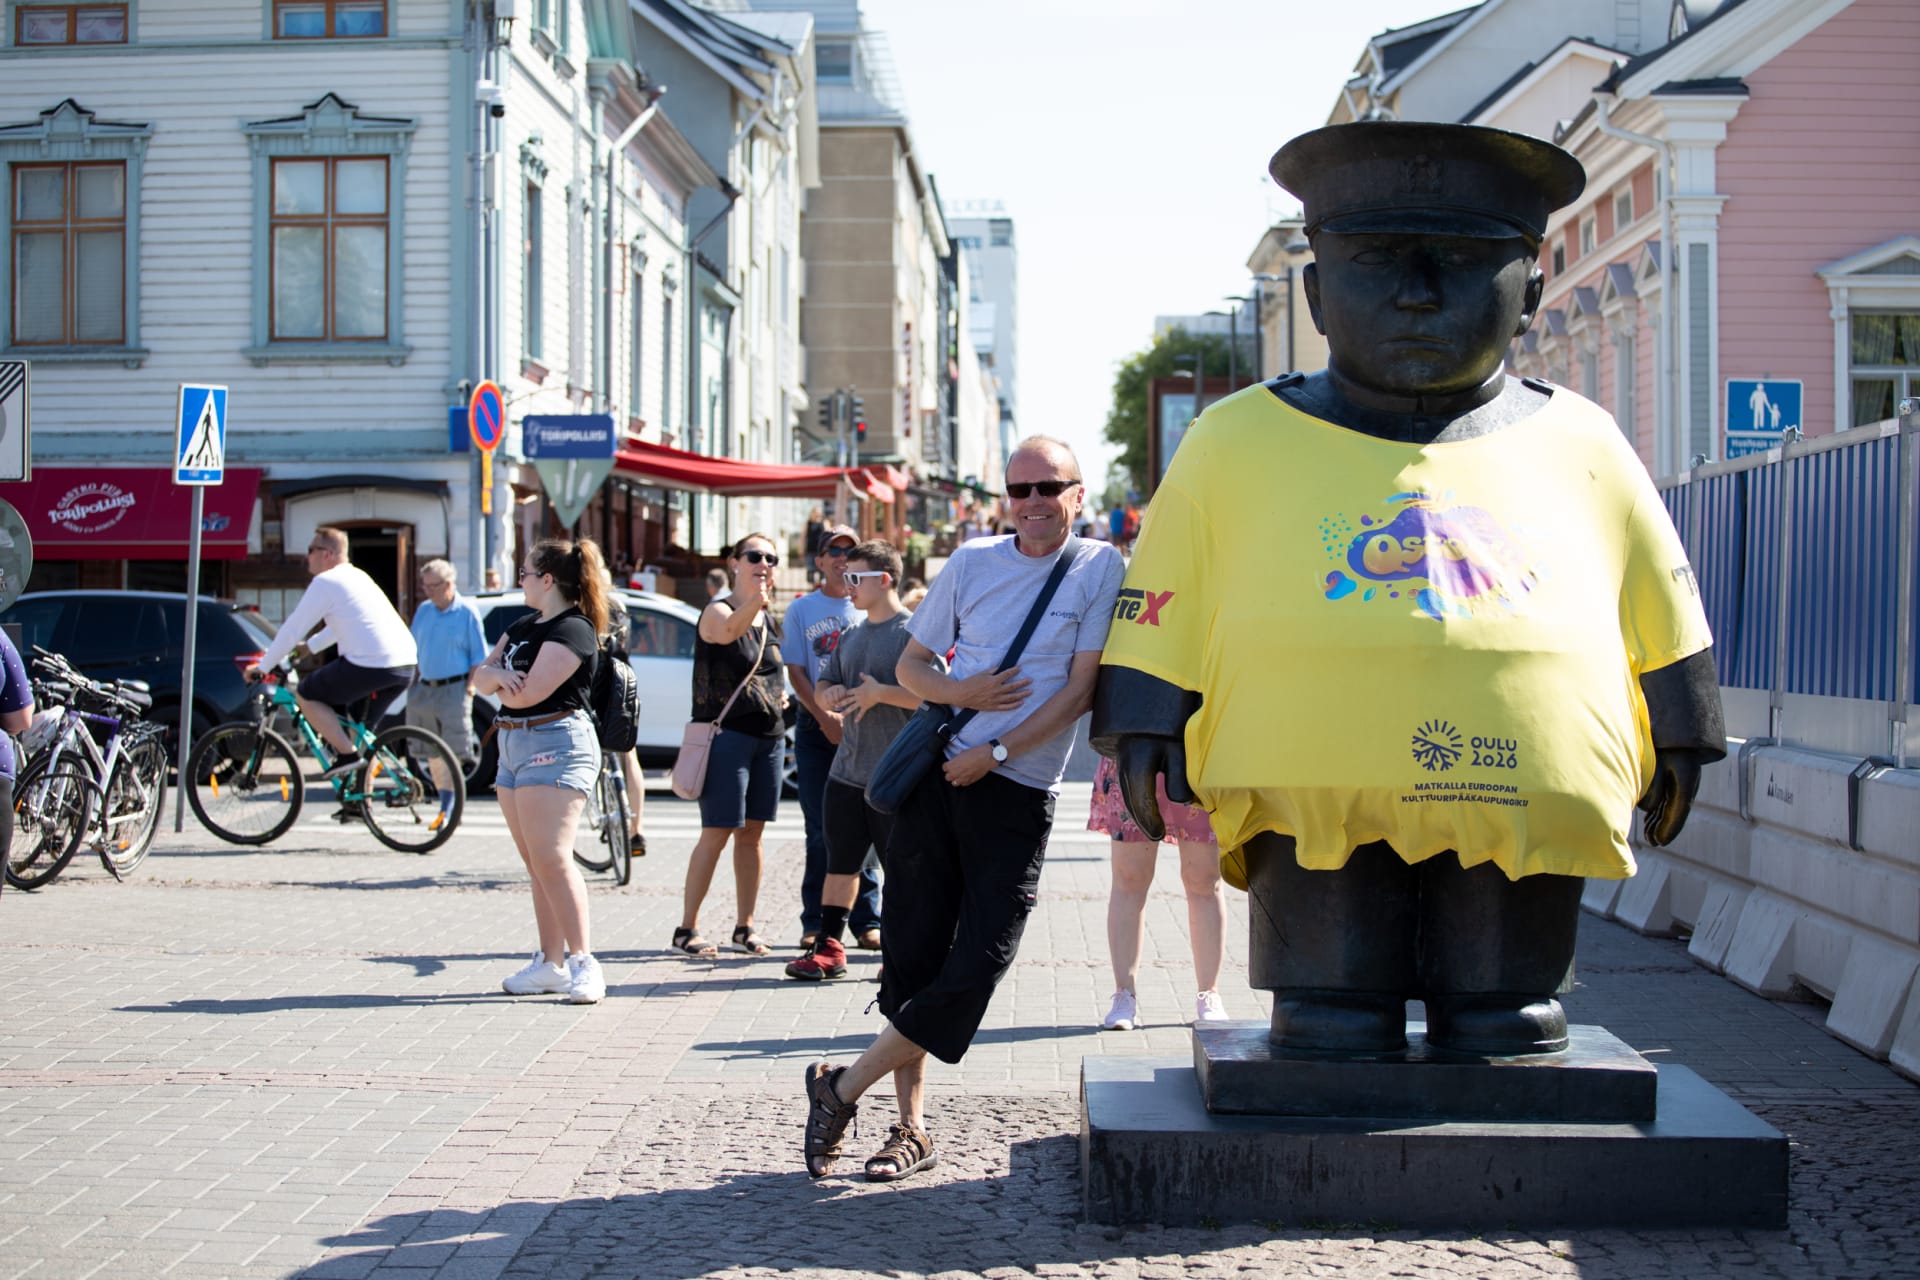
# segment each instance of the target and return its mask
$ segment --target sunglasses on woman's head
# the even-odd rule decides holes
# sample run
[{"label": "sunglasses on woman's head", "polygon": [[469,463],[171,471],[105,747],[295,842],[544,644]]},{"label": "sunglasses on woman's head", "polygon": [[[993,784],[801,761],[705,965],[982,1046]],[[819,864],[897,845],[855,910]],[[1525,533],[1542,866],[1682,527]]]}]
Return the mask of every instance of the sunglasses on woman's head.
[{"label": "sunglasses on woman's head", "polygon": [[774,566],[779,565],[779,558],[776,553],[750,549],[740,553],[738,558],[748,564]]},{"label": "sunglasses on woman's head", "polygon": [[1038,482],[1008,482],[1005,487],[1007,497],[1017,500],[1024,500],[1037,490],[1042,497],[1053,498],[1059,496],[1069,488],[1082,483],[1078,480],[1047,480]]}]

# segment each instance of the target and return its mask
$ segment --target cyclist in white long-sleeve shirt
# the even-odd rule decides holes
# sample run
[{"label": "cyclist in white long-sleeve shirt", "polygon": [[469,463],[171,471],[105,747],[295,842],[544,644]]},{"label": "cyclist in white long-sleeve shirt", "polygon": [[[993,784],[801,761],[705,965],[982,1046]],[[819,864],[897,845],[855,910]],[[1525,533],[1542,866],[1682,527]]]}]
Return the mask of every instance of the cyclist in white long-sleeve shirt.
[{"label": "cyclist in white long-sleeve shirt", "polygon": [[[336,527],[317,528],[306,552],[308,569],[315,577],[297,605],[284,621],[260,661],[245,670],[250,680],[280,664],[303,639],[312,652],[336,645],[339,656],[302,680],[295,695],[310,723],[336,753],[333,763],[321,776],[330,778],[356,771],[363,762],[343,728],[339,710],[366,696],[405,688],[413,678],[418,652],[410,630],[380,587],[366,573],[350,563],[347,534]],[[306,635],[317,623],[325,626],[310,638]]]}]

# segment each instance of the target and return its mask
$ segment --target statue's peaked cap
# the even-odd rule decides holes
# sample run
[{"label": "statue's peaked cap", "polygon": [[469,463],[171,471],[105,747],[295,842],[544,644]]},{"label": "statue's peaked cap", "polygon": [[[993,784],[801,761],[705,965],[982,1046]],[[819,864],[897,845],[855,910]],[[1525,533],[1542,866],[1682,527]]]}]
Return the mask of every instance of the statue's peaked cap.
[{"label": "statue's peaked cap", "polygon": [[1488,238],[1526,237],[1536,245],[1544,239],[1549,214],[1577,199],[1585,187],[1586,174],[1578,159],[1558,146],[1527,135],[1482,126],[1404,121],[1370,121],[1329,126],[1293,138],[1274,155],[1268,168],[1275,181],[1303,201],[1306,233],[1414,232]]}]

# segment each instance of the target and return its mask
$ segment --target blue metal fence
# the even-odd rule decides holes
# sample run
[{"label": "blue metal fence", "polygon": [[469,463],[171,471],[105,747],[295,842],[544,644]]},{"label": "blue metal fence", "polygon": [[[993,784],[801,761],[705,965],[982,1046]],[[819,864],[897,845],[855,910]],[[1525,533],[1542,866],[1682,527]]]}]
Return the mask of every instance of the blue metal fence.
[{"label": "blue metal fence", "polygon": [[1901,423],[1857,430],[1837,437],[1791,442],[1767,454],[1703,467],[1663,486],[1663,498],[1687,547],[1713,629],[1720,681],[1730,688],[1769,691],[1776,714],[1784,694],[1876,701],[1897,721],[1905,719],[1905,704],[1920,701],[1920,552],[1920,500],[1920,414],[1909,414]]}]

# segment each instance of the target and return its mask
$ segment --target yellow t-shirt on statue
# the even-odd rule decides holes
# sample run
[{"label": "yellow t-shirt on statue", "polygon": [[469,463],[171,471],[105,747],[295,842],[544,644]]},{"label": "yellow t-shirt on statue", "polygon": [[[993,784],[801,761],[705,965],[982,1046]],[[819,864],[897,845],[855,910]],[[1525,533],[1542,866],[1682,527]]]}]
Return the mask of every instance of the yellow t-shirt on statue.
[{"label": "yellow t-shirt on statue", "polygon": [[1635,870],[1627,836],[1633,805],[1650,781],[1654,755],[1638,677],[1707,648],[1712,640],[1685,552],[1651,480],[1606,411],[1563,388],[1528,419],[1479,439],[1423,446],[1383,441],[1305,415],[1258,386],[1216,403],[1187,434],[1151,504],[1116,610],[1103,662],[1137,669],[1204,696],[1186,729],[1189,774],[1220,843],[1226,878],[1245,886],[1238,849],[1262,830],[1293,835],[1302,867],[1338,869],[1357,845],[1384,839],[1411,864],[1451,848],[1470,866],[1490,859],[1512,878],[1541,872],[1622,879]]}]

